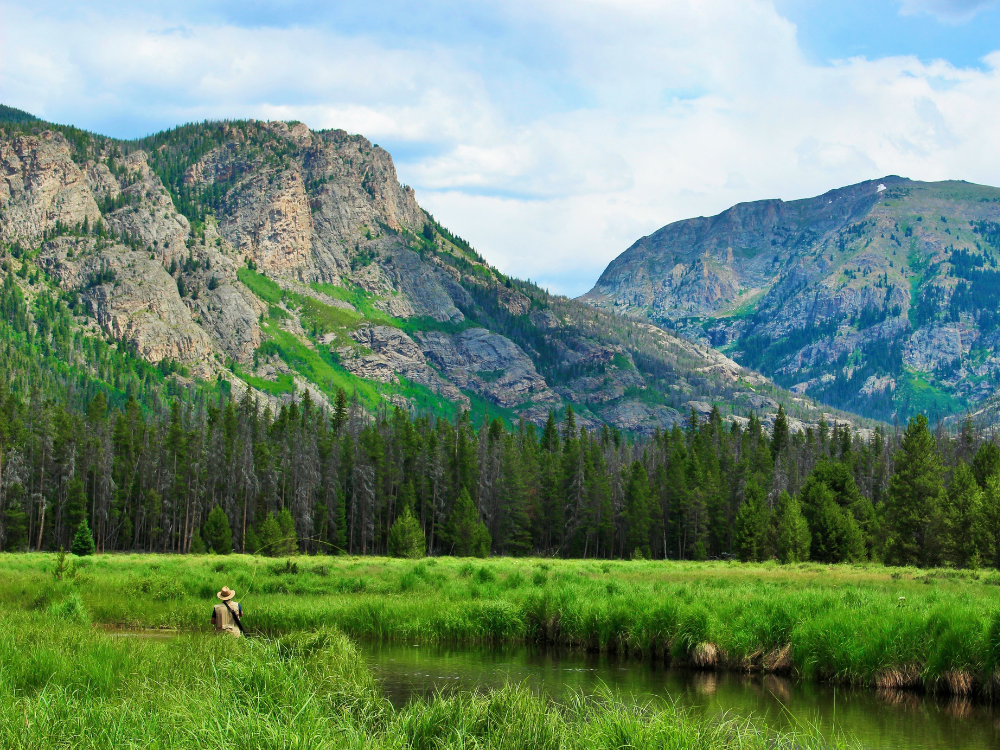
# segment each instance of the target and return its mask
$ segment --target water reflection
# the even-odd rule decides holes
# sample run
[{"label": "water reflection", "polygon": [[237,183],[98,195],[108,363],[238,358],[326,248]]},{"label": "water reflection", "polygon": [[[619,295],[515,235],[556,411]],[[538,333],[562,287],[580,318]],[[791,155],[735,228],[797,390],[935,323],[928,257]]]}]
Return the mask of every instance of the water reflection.
[{"label": "water reflection", "polygon": [[860,740],[864,747],[878,750],[951,748],[955,750],[1000,748],[1000,712],[964,699],[938,699],[904,691],[847,689],[796,681],[774,675],[753,675],[666,669],[660,664],[578,652],[511,647],[497,648],[360,643],[361,648],[393,704],[402,705],[411,699],[426,697],[439,690],[486,690],[510,683],[524,683],[536,692],[561,701],[575,692],[594,693],[603,683],[632,700],[668,699],[703,716],[757,716],[775,728],[792,729],[806,725],[818,726],[824,733],[843,732]]}]

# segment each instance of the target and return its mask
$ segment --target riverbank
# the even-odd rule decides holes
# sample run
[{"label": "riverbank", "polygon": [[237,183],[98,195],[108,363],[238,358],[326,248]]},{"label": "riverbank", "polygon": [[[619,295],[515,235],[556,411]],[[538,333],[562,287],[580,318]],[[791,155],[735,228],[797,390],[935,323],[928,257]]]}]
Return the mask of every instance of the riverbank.
[{"label": "riverbank", "polygon": [[810,734],[776,734],[749,722],[700,720],[662,701],[639,706],[622,703],[610,694],[591,699],[581,697],[560,705],[536,697],[526,688],[509,686],[483,695],[464,693],[415,702],[396,710],[384,697],[350,641],[333,628],[288,634],[278,638],[235,639],[182,636],[168,640],[123,638],[77,621],[87,614],[74,605],[66,605],[60,614],[43,619],[24,612],[0,612],[0,745],[6,748],[119,750],[123,748],[254,747],[349,748],[423,748],[468,747],[545,750],[584,748],[695,748],[702,750],[845,747]]},{"label": "riverbank", "polygon": [[504,558],[481,560],[441,558],[412,561],[381,558],[311,557],[276,560],[239,556],[108,555],[76,561],[74,573],[55,580],[56,555],[0,555],[0,604],[13,609],[40,611],[77,595],[96,622],[120,626],[206,629],[215,591],[225,583],[237,590],[247,612],[247,625],[259,632],[275,634],[333,626],[352,636],[418,642],[548,643],[597,651],[625,653],[696,668],[785,673],[799,677],[889,689],[920,689],[934,692],[989,697],[995,694],[1000,642],[1000,577],[997,573],[856,566],[554,560]]}]

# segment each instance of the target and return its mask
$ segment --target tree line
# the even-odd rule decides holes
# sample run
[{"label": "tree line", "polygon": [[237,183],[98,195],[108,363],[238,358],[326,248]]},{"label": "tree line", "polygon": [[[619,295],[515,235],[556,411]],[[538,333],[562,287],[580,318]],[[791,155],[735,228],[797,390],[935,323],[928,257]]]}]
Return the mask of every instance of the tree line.
[{"label": "tree line", "polygon": [[35,392],[23,400],[0,383],[0,545],[5,551],[86,548],[89,534],[96,551],[298,553],[505,555],[554,555],[570,557],[764,560],[842,562],[874,559],[894,564],[1000,566],[1000,448],[966,422],[958,433],[932,428],[921,414],[902,431],[877,430],[865,437],[838,423],[792,433],[781,409],[769,434],[752,414],[747,424],[725,423],[718,411],[642,440],[606,427],[591,431],[578,426],[571,406],[559,422],[552,413],[543,427],[488,418],[474,425],[466,412],[451,421],[394,408],[372,415],[339,390],[333,410],[321,409],[306,396],[273,412],[250,397],[174,404],[162,415],[146,414],[135,399],[115,409],[99,390],[85,410],[75,410]]}]

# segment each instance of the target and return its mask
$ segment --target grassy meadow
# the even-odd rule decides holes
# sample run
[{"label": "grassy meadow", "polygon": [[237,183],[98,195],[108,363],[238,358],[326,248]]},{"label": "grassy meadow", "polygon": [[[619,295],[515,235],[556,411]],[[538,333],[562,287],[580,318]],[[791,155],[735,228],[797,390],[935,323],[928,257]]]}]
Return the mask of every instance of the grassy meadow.
[{"label": "grassy meadow", "polygon": [[186,631],[207,631],[215,592],[225,584],[237,590],[248,629],[272,637],[331,627],[352,637],[407,641],[530,642],[618,652],[694,667],[783,672],[804,678],[888,688],[921,688],[940,693],[992,695],[1000,662],[1000,573],[892,568],[875,565],[797,565],[634,561],[630,562],[499,558],[483,560],[432,558],[418,561],[365,557],[301,557],[275,560],[248,556],[107,555],[66,561],[67,570],[60,573],[56,554],[0,555],[0,610],[38,615],[80,609],[93,624],[129,628],[176,628]]}]

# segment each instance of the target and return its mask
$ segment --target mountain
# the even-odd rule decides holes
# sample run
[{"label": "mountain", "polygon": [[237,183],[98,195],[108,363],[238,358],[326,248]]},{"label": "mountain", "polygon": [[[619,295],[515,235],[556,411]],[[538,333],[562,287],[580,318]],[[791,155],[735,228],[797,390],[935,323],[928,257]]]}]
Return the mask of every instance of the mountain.
[{"label": "mountain", "polygon": [[652,325],[547,293],[535,285],[503,275],[418,205],[413,190],[399,183],[390,154],[362,137],[339,130],[314,131],[297,122],[230,121],[187,125],[134,141],[117,140],[38,120],[7,107],[0,112],[0,259],[7,321],[0,322],[0,363],[10,381],[25,391],[43,381],[71,396],[100,389],[112,400],[139,393],[150,403],[193,388],[253,396],[277,409],[295,397],[330,406],[342,389],[371,411],[392,403],[412,411],[452,416],[460,409],[537,422],[571,404],[582,422],[646,434],[720,405],[724,414],[773,416],[779,401],[799,420],[816,422],[822,409],[809,398],[787,393],[713,349]]},{"label": "mountain", "polygon": [[739,204],[718,215],[674,222],[637,241],[608,266],[593,289],[582,298],[590,304],[660,325],[690,339],[712,345],[746,367],[760,371],[781,385],[831,405],[881,419],[905,418],[919,411],[942,417],[978,409],[991,402],[1000,373],[1000,189],[957,181],[929,183],[889,176],[797,201],[766,200]]}]

